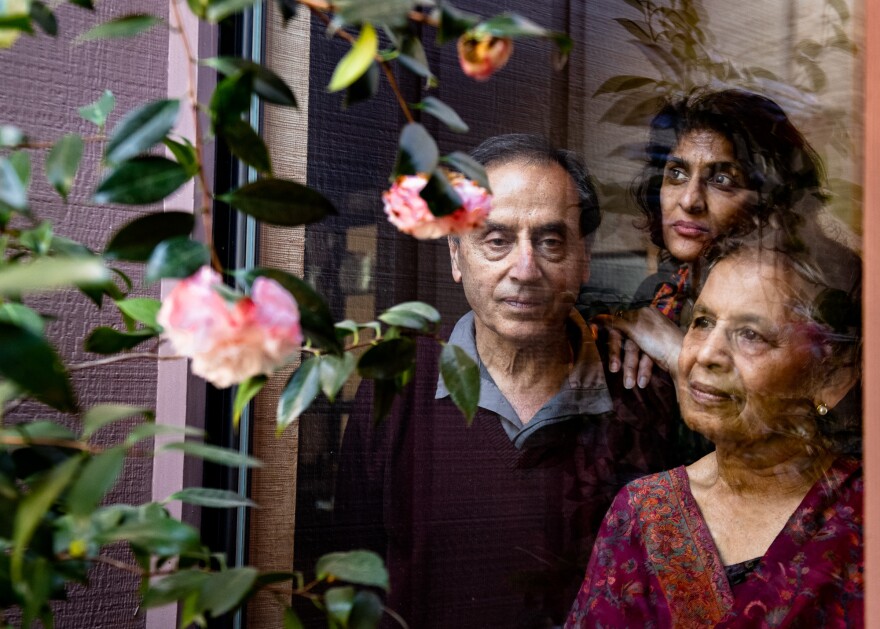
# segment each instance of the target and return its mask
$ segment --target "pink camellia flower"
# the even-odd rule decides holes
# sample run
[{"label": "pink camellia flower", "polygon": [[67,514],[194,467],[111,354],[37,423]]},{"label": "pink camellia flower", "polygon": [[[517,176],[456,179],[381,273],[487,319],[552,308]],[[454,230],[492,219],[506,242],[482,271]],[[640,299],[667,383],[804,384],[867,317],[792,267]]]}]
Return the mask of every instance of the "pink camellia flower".
[{"label": "pink camellia flower", "polygon": [[432,214],[426,202],[419,194],[428,182],[428,176],[420,175],[402,176],[383,194],[384,208],[390,222],[402,232],[409,234],[419,239],[431,239],[453,234],[461,234],[481,225],[491,210],[491,195],[484,189],[461,175],[456,174],[450,175],[450,182],[462,201],[462,206],[448,215],[439,217]]},{"label": "pink camellia flower", "polygon": [[486,81],[493,74],[505,66],[513,52],[513,40],[505,37],[497,37],[487,34],[466,33],[459,38],[457,48],[460,66],[466,75],[478,81]]},{"label": "pink camellia flower", "polygon": [[157,319],[175,352],[192,359],[192,371],[221,389],[259,374],[270,374],[284,363],[301,345],[303,339],[297,304],[293,297],[275,281],[264,277],[258,277],[254,282],[251,296],[230,303],[215,290],[223,284],[219,274],[205,266],[192,276],[178,283],[162,304]]}]

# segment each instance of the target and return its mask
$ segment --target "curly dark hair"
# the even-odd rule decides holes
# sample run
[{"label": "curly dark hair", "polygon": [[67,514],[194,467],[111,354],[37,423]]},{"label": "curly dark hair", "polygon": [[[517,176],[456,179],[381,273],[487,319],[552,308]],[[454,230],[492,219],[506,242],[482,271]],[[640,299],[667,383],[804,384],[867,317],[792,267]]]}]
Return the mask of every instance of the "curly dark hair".
[{"label": "curly dark hair", "polygon": [[652,242],[664,250],[660,196],[664,170],[669,156],[684,135],[694,131],[713,131],[725,137],[732,145],[735,157],[746,175],[748,187],[758,193],[758,202],[750,209],[754,224],[765,224],[774,213],[784,216],[809,196],[819,201],[824,201],[825,171],[819,156],[777,103],[762,95],[738,89],[711,91],[697,90],[686,97],[668,103],[655,115],[651,123],[649,139],[645,148],[645,165],[631,186],[631,194],[645,217],[643,227],[647,228]]}]

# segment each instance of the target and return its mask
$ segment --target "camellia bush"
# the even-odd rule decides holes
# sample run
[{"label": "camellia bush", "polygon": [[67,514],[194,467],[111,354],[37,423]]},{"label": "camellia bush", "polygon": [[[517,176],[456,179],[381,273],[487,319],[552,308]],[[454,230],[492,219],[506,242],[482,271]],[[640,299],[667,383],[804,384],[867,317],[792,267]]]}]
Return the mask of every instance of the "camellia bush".
[{"label": "camellia bush", "polygon": [[[290,606],[291,596],[307,597],[326,612],[331,627],[374,626],[386,611],[375,591],[390,587],[381,557],[365,551],[333,553],[318,560],[315,582],[307,583],[299,572],[263,573],[256,567],[232,567],[202,544],[198,530],[171,516],[165,505],[174,500],[209,507],[239,507],[253,504],[232,492],[194,486],[158,502],[140,505],[104,504],[128,456],[153,454],[153,437],[172,433],[180,437],[161,447],[223,465],[258,465],[252,458],[198,441],[199,430],[178,431],[153,423],[153,410],[117,403],[81,406],[66,363],[45,333],[46,317],[28,304],[31,293],[79,289],[99,308],[118,309],[118,325],[93,328],[82,341],[86,351],[105,356],[89,366],[157,356],[138,347],[152,339],[168,344],[175,355],[191,359],[192,372],[221,388],[237,386],[232,422],[273,375],[292,361],[302,360],[285,385],[277,410],[278,431],[284,431],[321,393],[331,400],[353,374],[375,381],[375,416],[381,419],[414,370],[416,336],[436,337],[440,315],[432,306],[419,302],[399,303],[369,322],[334,321],[326,302],[302,279],[272,268],[223,268],[211,241],[212,214],[218,200],[265,224],[295,226],[318,221],[337,210],[320,192],[295,181],[274,177],[266,144],[245,117],[252,100],[296,108],[296,97],[279,76],[251,60],[233,57],[188,60],[217,70],[219,79],[208,103],[196,102],[194,84],[179,98],[155,100],[124,113],[110,129],[107,124],[116,103],[111,89],[78,112],[96,128],[89,138],[72,133],[56,139],[27,138],[12,119],[0,121],[0,413],[31,399],[72,417],[69,422],[37,421],[0,425],[0,607],[20,613],[23,626],[53,624],[52,602],[64,599],[68,583],[88,583],[90,567],[100,562],[141,576],[143,608],[181,603],[180,627],[200,624],[237,608],[263,588],[278,594],[287,627],[302,626]],[[512,55],[514,38],[535,37],[552,41],[562,63],[572,42],[512,13],[484,19],[441,1],[375,0],[277,0],[285,20],[307,10],[352,46],[336,67],[327,89],[347,92],[348,104],[374,96],[384,73],[408,121],[400,133],[398,154],[389,156],[389,188],[382,196],[389,221],[416,238],[435,238],[479,226],[492,207],[485,171],[461,151],[442,156],[427,130],[413,119],[412,108],[437,118],[457,132],[468,128],[452,108],[430,95],[411,106],[399,94],[391,66],[397,65],[435,85],[421,41],[408,28],[413,21],[433,26],[438,46],[455,41],[464,73],[485,81]],[[87,192],[94,204],[148,205],[161,201],[195,178],[199,199],[196,212],[146,212],[108,236],[101,252],[58,234],[28,201],[33,161],[38,160],[62,203],[73,190],[86,143],[101,143],[103,172],[95,189]],[[256,0],[173,0],[167,20],[140,13],[119,17],[79,35],[79,40],[135,36],[151,28],[171,28],[190,52],[182,22],[183,10],[214,24],[254,5]],[[55,14],[58,4],[32,0],[0,0],[0,46],[7,48],[37,28],[54,37],[60,27]],[[439,370],[467,422],[474,416],[479,392],[478,368],[459,347],[444,345]],[[218,195],[209,187],[204,158],[208,144],[217,140],[260,175],[256,180]],[[163,302],[142,296],[118,264],[143,264],[146,285],[165,279],[178,281]],[[135,417],[143,418],[118,445],[96,446],[94,436],[102,427]],[[172,132],[180,116],[193,116],[194,137],[181,137]],[[131,564],[105,554],[107,545],[123,543],[130,551]],[[67,0],[83,10],[93,10],[92,0]],[[203,222],[204,241],[192,237],[197,220]]]}]

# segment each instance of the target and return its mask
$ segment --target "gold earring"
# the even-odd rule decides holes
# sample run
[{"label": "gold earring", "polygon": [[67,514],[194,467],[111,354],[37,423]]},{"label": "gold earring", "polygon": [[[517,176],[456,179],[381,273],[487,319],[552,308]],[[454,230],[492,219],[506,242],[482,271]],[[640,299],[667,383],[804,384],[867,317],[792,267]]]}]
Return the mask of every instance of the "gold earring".
[{"label": "gold earring", "polygon": [[829,410],[828,406],[823,403],[820,402],[816,407],[816,409],[817,413],[821,416],[826,416],[829,411]]}]

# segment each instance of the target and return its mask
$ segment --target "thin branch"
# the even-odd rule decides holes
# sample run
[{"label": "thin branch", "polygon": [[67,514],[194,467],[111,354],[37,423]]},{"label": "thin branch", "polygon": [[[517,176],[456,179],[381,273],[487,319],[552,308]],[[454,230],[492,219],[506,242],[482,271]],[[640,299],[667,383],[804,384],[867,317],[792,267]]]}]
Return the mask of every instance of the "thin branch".
[{"label": "thin branch", "polygon": [[[49,149],[54,148],[55,142],[49,141],[29,141],[7,148],[16,149],[32,149],[34,150]],[[97,135],[95,136],[86,136],[81,138],[84,143],[95,143],[107,141],[107,137],[103,135]]]},{"label": "thin branch", "polygon": [[178,360],[186,357],[175,355],[161,355],[157,353],[149,352],[133,353],[121,354],[91,361],[69,365],[67,370],[74,371],[97,367],[122,361],[140,359],[163,360]]},{"label": "thin branch", "polygon": [[212,198],[204,167],[203,156],[204,152],[198,101],[196,90],[196,74],[197,60],[193,53],[189,40],[185,31],[182,18],[178,4],[178,0],[172,0],[171,9],[175,24],[173,25],[178,31],[189,65],[187,76],[187,94],[192,110],[194,129],[194,145],[196,153],[196,159],[199,166],[198,175],[201,191],[201,204],[200,211],[205,232],[204,237],[211,256],[212,267],[218,272],[222,273],[223,268],[213,244],[212,223]]}]

